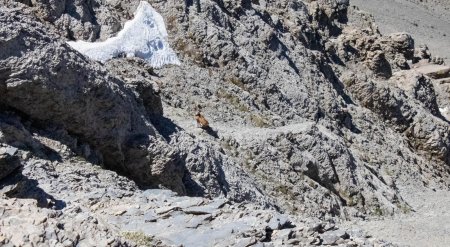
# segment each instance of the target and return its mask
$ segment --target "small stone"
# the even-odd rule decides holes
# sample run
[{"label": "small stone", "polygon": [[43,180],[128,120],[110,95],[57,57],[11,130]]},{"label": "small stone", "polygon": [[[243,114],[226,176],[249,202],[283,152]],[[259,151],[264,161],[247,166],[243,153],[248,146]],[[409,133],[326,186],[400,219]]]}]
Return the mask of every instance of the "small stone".
[{"label": "small stone", "polygon": [[22,159],[25,160],[29,159],[31,157],[31,153],[26,151],[24,151],[22,155]]},{"label": "small stone", "polygon": [[52,228],[47,228],[45,234],[45,238],[49,240],[53,240],[51,239],[57,240],[57,235],[54,229]]},{"label": "small stone", "polygon": [[318,238],[314,238],[310,243],[310,244],[315,245],[320,245],[321,243],[321,239],[317,237]]},{"label": "small stone", "polygon": [[115,216],[120,216],[126,213],[128,211],[124,210],[121,210],[114,213]]},{"label": "small stone", "polygon": [[310,244],[313,242],[314,242],[315,238],[313,237],[307,237],[305,241],[306,242]]},{"label": "small stone", "polygon": [[66,240],[62,243],[64,247],[72,247],[73,246],[73,242],[69,240]]},{"label": "small stone", "polygon": [[287,241],[287,244],[297,246],[299,245],[300,241],[299,239],[291,239]]},{"label": "small stone", "polygon": [[361,230],[357,229],[353,229],[348,231],[347,231],[349,235],[353,238],[362,238],[366,237],[366,234]]},{"label": "small stone", "polygon": [[272,240],[272,244],[275,246],[282,246],[283,244],[283,240],[281,239],[277,239],[273,241]]},{"label": "small stone", "polygon": [[323,228],[323,225],[320,223],[318,223],[312,226],[307,229],[307,232],[317,232]]},{"label": "small stone", "polygon": [[38,235],[34,234],[33,234],[29,236],[30,241],[35,245],[37,245],[40,241],[40,237]]},{"label": "small stone", "polygon": [[115,240],[114,238],[109,238],[108,240],[107,238],[107,243],[108,245],[112,244]]},{"label": "small stone", "polygon": [[53,239],[49,240],[49,245],[52,246],[56,246],[58,244],[58,240],[56,239]]},{"label": "small stone", "polygon": [[335,224],[333,223],[327,223],[324,227],[324,231],[328,231],[335,230],[336,228]]},{"label": "small stone", "polygon": [[346,243],[347,242],[349,241],[342,238],[339,239],[336,241],[336,244],[341,245]]},{"label": "small stone", "polygon": [[36,225],[39,225],[47,221],[47,217],[43,216],[44,217],[40,217],[34,220],[34,224]]},{"label": "small stone", "polygon": [[244,213],[243,212],[239,212],[235,217],[235,219],[239,219],[243,217]]},{"label": "small stone", "polygon": [[18,149],[14,147],[9,146],[7,147],[1,148],[0,150],[0,154],[7,154],[11,156],[14,156],[18,151]]},{"label": "small stone", "polygon": [[278,218],[273,217],[269,222],[268,224],[268,228],[273,229],[271,230],[276,230],[280,228],[280,223]]},{"label": "small stone", "polygon": [[322,244],[326,244],[331,245],[336,244],[339,239],[344,238],[348,236],[346,232],[344,231],[333,231],[331,232],[325,232],[324,234],[320,235],[320,237],[323,241]]},{"label": "small stone", "polygon": [[355,247],[359,245],[357,243],[353,241],[349,241],[346,246],[349,247]]},{"label": "small stone", "polygon": [[250,238],[243,238],[235,241],[234,246],[243,246],[241,247],[251,246],[255,244],[257,242],[255,238],[252,238],[248,237]]},{"label": "small stone", "polygon": [[293,232],[291,229],[282,229],[284,230],[280,230],[273,233],[277,238],[287,241],[287,240],[292,238]]}]

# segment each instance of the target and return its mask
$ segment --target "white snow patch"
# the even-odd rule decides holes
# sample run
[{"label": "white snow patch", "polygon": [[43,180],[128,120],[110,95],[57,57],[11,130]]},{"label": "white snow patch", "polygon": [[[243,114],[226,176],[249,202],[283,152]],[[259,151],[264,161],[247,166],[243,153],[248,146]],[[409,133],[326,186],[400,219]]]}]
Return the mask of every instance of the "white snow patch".
[{"label": "white snow patch", "polygon": [[439,108],[439,110],[442,116],[443,116],[448,120],[450,120],[450,111],[449,107],[445,107],[443,108]]},{"label": "white snow patch", "polygon": [[167,39],[168,35],[163,18],[148,2],[141,1],[135,13],[134,19],[126,22],[123,29],[114,37],[110,38],[105,41],[92,43],[83,41],[69,42],[67,43],[76,50],[94,60],[103,62],[123,54],[129,57],[137,56],[144,59],[153,67],[158,68],[170,64],[181,65],[174,51],[169,46]]}]

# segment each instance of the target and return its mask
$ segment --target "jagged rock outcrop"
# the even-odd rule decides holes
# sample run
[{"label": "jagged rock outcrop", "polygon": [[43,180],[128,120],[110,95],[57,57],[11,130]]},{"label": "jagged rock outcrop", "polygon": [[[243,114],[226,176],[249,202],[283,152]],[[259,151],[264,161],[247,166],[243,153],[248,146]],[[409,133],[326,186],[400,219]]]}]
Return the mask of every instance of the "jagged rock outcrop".
[{"label": "jagged rock outcrop", "polygon": [[[374,31],[372,26],[366,26],[365,30],[369,36],[363,35],[361,31],[354,30],[349,26],[354,42],[347,43],[349,35],[345,33],[338,38],[339,56],[344,60],[348,60],[346,50],[352,50],[351,54],[365,54],[376,51],[390,55],[382,56],[384,65],[374,70],[374,66],[367,66],[374,72],[375,77],[360,72],[361,66],[350,62],[348,68],[340,68],[343,72],[341,78],[347,89],[363,106],[372,110],[386,121],[391,123],[393,128],[400,132],[404,132],[414,148],[433,155],[429,157],[436,157],[448,164],[449,147],[448,130],[448,123],[440,114],[434,83],[417,70],[404,70],[410,68],[407,62],[412,63],[422,63],[415,60],[421,58],[414,55],[414,42],[408,34],[395,34],[385,37]],[[366,56],[363,60],[366,67],[368,63],[376,64],[374,60]],[[383,72],[382,78],[378,72]]]},{"label": "jagged rock outcrop", "polygon": [[414,49],[414,42],[410,35],[403,33],[398,33],[387,36],[383,36],[369,29],[359,30],[350,27],[343,29],[343,34],[339,36],[336,50],[336,54],[344,61],[361,62],[371,71],[377,76],[384,78],[390,78],[393,72],[404,69],[410,69],[407,61],[413,59]]},{"label": "jagged rock outcrop", "polygon": [[437,95],[432,81],[424,75],[420,73],[416,73],[412,71],[402,71],[394,74],[389,80],[390,84],[395,86],[399,88],[404,91],[407,96],[416,100],[422,104],[424,108],[432,114],[436,116],[440,116],[438,103],[437,102]]},{"label": "jagged rock outcrop", "polygon": [[394,2],[387,0],[380,0],[376,2],[365,0],[352,0],[351,4],[373,15],[382,34],[385,35],[395,32],[407,32],[413,36],[417,45],[429,47],[428,59],[440,63],[445,61],[448,65],[450,61],[450,38],[450,18],[447,13],[450,7],[449,2],[444,0],[401,0]]},{"label": "jagged rock outcrop", "polygon": [[[134,94],[123,81],[111,75],[97,64],[89,61],[62,41],[57,40],[57,36],[35,20],[16,11],[1,11],[0,16],[2,37],[0,41],[0,63],[3,73],[1,82],[2,91],[1,100],[3,104],[21,112],[36,120],[51,122],[61,126],[72,134],[79,136],[93,147],[100,151],[104,163],[107,167],[131,176],[143,185],[164,184],[180,193],[184,193],[184,187],[182,183],[184,168],[179,166],[171,149],[161,138],[146,117],[144,108],[136,101]],[[152,112],[148,103],[152,101],[146,95],[147,111]],[[155,105],[156,112],[160,112],[161,106]],[[148,93],[152,93],[147,86]]]},{"label": "jagged rock outcrop", "polygon": [[6,177],[20,167],[20,162],[19,158],[15,156],[17,149],[13,147],[9,146],[5,146],[7,147],[2,147],[0,150],[0,179],[2,179]]},{"label": "jagged rock outcrop", "polygon": [[[420,83],[416,84],[413,92],[409,89],[405,90],[403,81],[399,83],[404,91],[399,91],[397,87],[391,87],[381,82],[374,82],[369,80],[368,82],[357,83],[353,85],[349,85],[349,89],[363,105],[376,113],[386,121],[391,123],[399,132],[404,132],[411,142],[413,146],[419,150],[424,151],[442,160],[448,164],[450,142],[448,134],[449,128],[448,123],[440,118],[441,114],[437,111],[436,98],[431,94],[426,95],[431,98],[431,105],[428,98],[421,98],[420,91]],[[407,99],[412,99],[419,100],[420,104]],[[405,96],[405,92],[411,93]],[[428,103],[430,108],[426,107]]]}]

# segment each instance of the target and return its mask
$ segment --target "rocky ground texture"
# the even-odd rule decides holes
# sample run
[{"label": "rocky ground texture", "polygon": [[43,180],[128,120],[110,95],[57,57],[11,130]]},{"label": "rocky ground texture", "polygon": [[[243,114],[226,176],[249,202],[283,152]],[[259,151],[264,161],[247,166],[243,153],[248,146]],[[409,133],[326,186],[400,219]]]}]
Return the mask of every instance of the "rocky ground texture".
[{"label": "rocky ground texture", "polygon": [[[182,65],[154,69],[139,58],[115,58],[103,64],[89,59],[71,48],[66,42],[72,40],[100,41],[113,36],[133,14],[139,2],[130,0],[90,1],[73,0],[55,1],[0,0],[0,245],[5,246],[307,246],[315,245],[374,246],[416,245],[421,243],[395,227],[398,222],[432,233],[434,225],[416,221],[435,208],[427,203],[436,190],[448,199],[450,178],[450,68],[432,54],[426,46],[416,46],[413,38],[407,33],[381,34],[370,15],[353,7],[345,0],[224,1],[218,0],[188,1],[147,1],[165,18],[171,47],[177,52]],[[212,127],[205,130],[195,127],[193,116],[200,107]],[[446,238],[429,239],[430,246],[446,246]],[[445,212],[446,199],[438,201],[436,212]]]}]

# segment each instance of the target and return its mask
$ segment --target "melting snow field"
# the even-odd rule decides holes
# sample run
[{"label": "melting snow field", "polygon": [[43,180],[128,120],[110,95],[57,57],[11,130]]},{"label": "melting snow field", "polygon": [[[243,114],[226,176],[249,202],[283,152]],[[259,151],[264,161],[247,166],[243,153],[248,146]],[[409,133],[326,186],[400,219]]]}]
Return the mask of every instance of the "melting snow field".
[{"label": "melting snow field", "polygon": [[92,43],[83,41],[69,42],[67,43],[78,51],[92,59],[103,62],[110,59],[118,56],[124,54],[128,57],[136,56],[145,59],[152,67],[159,68],[165,65],[172,64],[179,65],[180,63],[174,51],[169,46],[167,39],[168,35],[163,18],[160,14],[153,9],[149,3],[141,1],[135,13],[134,19],[126,22],[123,29],[117,35],[102,42],[96,42]]}]

